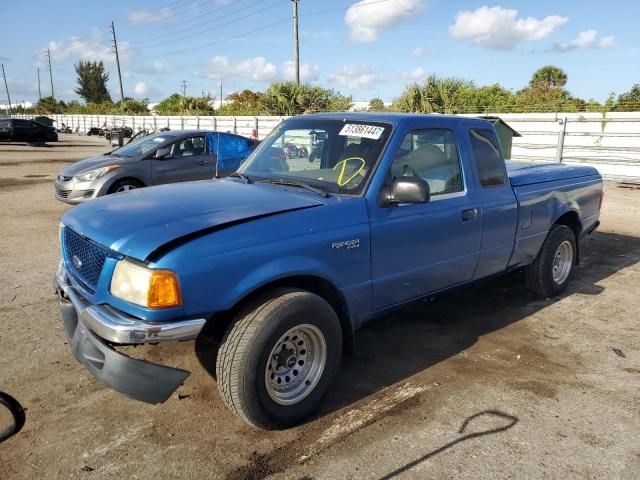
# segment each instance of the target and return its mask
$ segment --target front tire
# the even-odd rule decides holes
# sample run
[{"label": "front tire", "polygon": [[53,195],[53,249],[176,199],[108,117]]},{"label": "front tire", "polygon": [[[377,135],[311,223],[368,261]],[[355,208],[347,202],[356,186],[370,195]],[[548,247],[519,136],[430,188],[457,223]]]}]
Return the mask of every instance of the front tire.
[{"label": "front tire", "polygon": [[224,402],[234,413],[253,426],[263,429],[286,428],[297,424],[310,415],[318,406],[339,366],[342,353],[342,336],[340,324],[336,313],[329,303],[317,295],[306,291],[290,289],[278,289],[254,302],[240,312],[222,340],[217,356],[216,369],[218,384]]},{"label": "front tire", "polygon": [[533,291],[547,297],[555,296],[561,293],[566,287],[573,272],[577,256],[577,243],[575,234],[571,229],[563,225],[553,225],[534,262],[525,268],[525,275],[527,286]]},{"label": "front tire", "polygon": [[115,182],[108,190],[107,194],[117,193],[132,190],[144,187],[142,183],[134,179],[125,178]]}]

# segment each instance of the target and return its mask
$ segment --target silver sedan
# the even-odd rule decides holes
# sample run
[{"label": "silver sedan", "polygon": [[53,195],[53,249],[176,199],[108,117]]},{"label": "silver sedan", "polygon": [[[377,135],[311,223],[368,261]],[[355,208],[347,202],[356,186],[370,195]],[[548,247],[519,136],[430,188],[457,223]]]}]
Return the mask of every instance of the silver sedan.
[{"label": "silver sedan", "polygon": [[214,178],[228,175],[234,172],[255,147],[258,142],[254,140],[233,134],[209,131],[177,131],[175,132],[163,132],[143,137],[103,155],[78,161],[62,170],[56,178],[55,187],[55,198],[68,204],[76,204],[105,195],[153,185]]}]

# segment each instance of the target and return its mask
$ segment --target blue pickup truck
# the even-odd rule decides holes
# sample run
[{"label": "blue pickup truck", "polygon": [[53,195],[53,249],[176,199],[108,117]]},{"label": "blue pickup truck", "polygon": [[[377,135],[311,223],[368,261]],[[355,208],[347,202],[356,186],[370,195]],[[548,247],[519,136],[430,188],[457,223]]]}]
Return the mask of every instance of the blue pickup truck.
[{"label": "blue pickup truck", "polygon": [[[119,346],[195,339],[207,324],[208,335],[216,335],[216,378],[226,406],[250,424],[263,429],[291,427],[309,415],[316,408],[338,369],[343,351],[354,348],[354,331],[369,320],[416,300],[515,269],[525,269],[528,286],[543,296],[555,296],[564,290],[579,259],[579,240],[596,229],[603,196],[603,180],[594,168],[557,164],[504,163],[494,127],[483,119],[427,115],[341,113],[298,116],[279,124],[230,178],[161,186],[116,194],[69,210],[63,215],[60,230],[62,258],[56,277],[63,321],[74,356],[100,381],[123,394],[150,403],[164,402],[184,381],[190,372],[129,357],[118,351]],[[291,158],[281,153],[287,144],[295,144],[306,156]]]}]

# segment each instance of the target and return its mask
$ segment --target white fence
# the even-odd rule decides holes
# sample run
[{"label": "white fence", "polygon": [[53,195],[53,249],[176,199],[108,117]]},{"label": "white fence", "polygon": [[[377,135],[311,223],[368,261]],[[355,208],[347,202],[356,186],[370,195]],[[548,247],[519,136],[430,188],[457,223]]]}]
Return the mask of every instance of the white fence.
[{"label": "white fence", "polygon": [[[514,138],[512,153],[513,160],[553,161],[559,159],[564,162],[594,165],[604,176],[640,179],[640,112],[615,112],[606,114],[594,113],[553,113],[491,114],[500,117],[523,136]],[[237,133],[245,136],[263,138],[280,122],[286,117],[263,116],[255,117],[191,116],[128,116],[106,115],[50,115],[59,126],[63,123],[80,132],[86,132],[90,127],[115,126],[127,125],[136,130],[143,128],[159,129],[168,126],[171,130],[190,129],[209,129]]]}]

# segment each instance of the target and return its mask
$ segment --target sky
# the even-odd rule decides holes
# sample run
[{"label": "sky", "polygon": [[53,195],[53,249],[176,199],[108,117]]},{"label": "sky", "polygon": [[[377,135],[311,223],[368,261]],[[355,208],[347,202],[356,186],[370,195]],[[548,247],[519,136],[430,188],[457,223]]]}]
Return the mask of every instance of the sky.
[{"label": "sky", "polygon": [[[610,0],[606,2],[587,0],[494,0],[299,0],[301,77],[304,82],[335,89],[359,102],[378,97],[389,102],[399,95],[405,85],[433,74],[471,79],[478,85],[498,83],[515,91],[526,86],[533,72],[542,65],[555,64],[568,73],[567,89],[576,96],[604,101],[611,92],[621,93],[640,81],[640,3],[636,0]],[[74,63],[80,60],[103,60],[110,75],[108,87],[114,100],[119,99],[118,79],[109,23],[115,22],[125,95],[154,102],[181,91],[181,81],[186,80],[186,95],[199,95],[206,91],[218,99],[221,76],[224,96],[233,91],[266,88],[271,82],[294,79],[292,0],[108,0],[31,0],[27,2],[0,0],[0,60],[4,65],[12,102],[38,101],[37,70],[40,66],[42,96],[51,95],[46,53],[50,49],[55,96],[67,100],[77,99]],[[0,103],[6,103],[5,86],[0,84]]]}]

